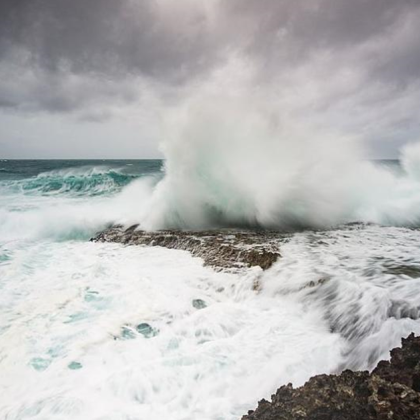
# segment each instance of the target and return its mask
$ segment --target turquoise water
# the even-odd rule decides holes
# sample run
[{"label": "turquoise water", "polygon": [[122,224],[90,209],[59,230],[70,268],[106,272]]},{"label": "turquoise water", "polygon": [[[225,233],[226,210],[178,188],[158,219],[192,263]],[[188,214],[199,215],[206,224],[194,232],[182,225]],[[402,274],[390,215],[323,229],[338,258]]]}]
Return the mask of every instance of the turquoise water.
[{"label": "turquoise water", "polygon": [[115,193],[135,179],[161,172],[164,162],[159,160],[29,160],[2,160],[0,164],[0,189],[19,193],[51,195],[61,193],[95,195]]},{"label": "turquoise water", "polygon": [[0,164],[0,240],[27,239],[39,240],[43,238],[68,239],[88,239],[90,235],[110,224],[136,218],[136,210],[134,206],[137,192],[128,193],[125,198],[123,191],[134,183],[143,182],[154,186],[163,177],[163,162],[159,160],[110,160],[106,161],[86,160],[3,160]]}]

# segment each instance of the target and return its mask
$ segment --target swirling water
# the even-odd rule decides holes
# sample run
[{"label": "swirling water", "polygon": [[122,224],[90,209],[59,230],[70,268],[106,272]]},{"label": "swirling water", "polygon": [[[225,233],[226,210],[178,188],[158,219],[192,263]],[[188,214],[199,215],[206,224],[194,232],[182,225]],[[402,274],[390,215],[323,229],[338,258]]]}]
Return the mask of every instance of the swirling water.
[{"label": "swirling water", "polygon": [[37,419],[103,420],[107,419],[224,420],[238,419],[260,399],[269,396],[279,385],[291,382],[299,386],[314,374],[336,372],[345,368],[370,369],[410,332],[420,333],[420,231],[414,228],[365,224],[342,225],[329,230],[308,230],[288,234],[281,246],[282,258],[267,272],[254,268],[235,273],[216,272],[185,251],[93,243],[87,239],[110,223],[134,223],[146,209],[148,193],[162,180],[162,161],[10,161],[0,164],[0,419]]}]

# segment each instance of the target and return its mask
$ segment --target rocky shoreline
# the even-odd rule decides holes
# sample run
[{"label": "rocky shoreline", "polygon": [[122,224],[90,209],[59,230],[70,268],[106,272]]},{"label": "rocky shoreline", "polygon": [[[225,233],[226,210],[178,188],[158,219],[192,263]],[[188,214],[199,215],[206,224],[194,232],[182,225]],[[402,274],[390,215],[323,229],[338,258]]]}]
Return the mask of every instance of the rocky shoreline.
[{"label": "rocky shoreline", "polygon": [[126,229],[121,226],[113,226],[98,234],[92,241],[97,242],[112,242],[130,245],[159,246],[168,248],[188,251],[196,257],[202,258],[205,264],[217,269],[237,269],[258,266],[265,270],[271,267],[280,256],[280,245],[288,236],[275,231],[229,230],[191,231],[167,230],[149,232],[138,229],[138,224]]},{"label": "rocky shoreline", "polygon": [[[346,370],[339,375],[321,375],[313,377],[302,387],[294,389],[291,384],[279,388],[271,398],[271,402],[264,400],[260,401],[256,409],[243,416],[243,420],[420,420],[420,338],[412,335],[402,341],[402,347],[391,350],[391,361],[381,361],[371,373]],[[280,245],[288,240],[288,235],[273,231],[252,231],[228,230],[206,231],[182,231],[168,230],[148,232],[142,230],[136,225],[127,229],[121,226],[113,226],[98,234],[92,241],[97,242],[111,242],[129,245],[156,246],[188,251],[194,256],[202,258],[205,264],[219,270],[236,270],[250,267],[259,266],[264,270],[270,268],[280,257]]]},{"label": "rocky shoreline", "polygon": [[291,384],[281,387],[271,398],[271,402],[264,400],[260,401],[257,409],[244,416],[241,420],[374,420],[420,420],[420,337],[415,337],[413,333],[406,339],[402,339],[402,348],[397,348],[391,351],[391,361],[381,361],[371,374],[367,372],[355,372],[347,370],[339,375],[321,375],[313,377],[302,387],[295,389]]}]

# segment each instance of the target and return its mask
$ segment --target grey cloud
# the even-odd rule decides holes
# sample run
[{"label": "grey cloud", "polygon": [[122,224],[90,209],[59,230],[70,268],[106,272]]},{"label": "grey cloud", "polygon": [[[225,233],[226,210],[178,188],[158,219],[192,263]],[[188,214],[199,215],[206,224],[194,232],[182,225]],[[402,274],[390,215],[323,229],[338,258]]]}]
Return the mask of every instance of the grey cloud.
[{"label": "grey cloud", "polygon": [[161,13],[159,5],[151,0],[138,1],[126,0],[98,0],[94,1],[72,0],[22,0],[14,1],[6,0],[1,3],[0,16],[4,16],[0,22],[2,43],[1,54],[3,58],[10,48],[21,47],[28,50],[31,64],[53,72],[68,71],[78,73],[93,72],[110,76],[138,73],[153,76],[170,77],[181,76],[186,70],[205,64],[206,55],[204,51],[202,18],[199,13],[181,17],[181,21],[171,22]]},{"label": "grey cloud", "polygon": [[[222,0],[207,2],[207,10],[203,2],[154,0],[1,0],[0,9],[0,107],[28,112],[39,110],[59,112],[73,112],[87,108],[86,115],[108,115],[105,111],[92,111],[88,109],[96,105],[132,103],[140,97],[145,84],[150,83],[159,91],[164,86],[178,87],[207,76],[212,70],[222,64],[230,53],[240,53],[259,65],[259,82],[276,83],[280,74],[310,64],[313,59],[325,53],[332,57],[323,77],[328,78],[341,68],[354,68],[363,72],[366,88],[373,83],[386,83],[408,89],[419,79],[420,57],[420,42],[416,29],[420,24],[420,2],[415,0]],[[370,103],[381,100],[376,95]]]},{"label": "grey cloud", "polygon": [[[417,110],[420,104],[420,39],[417,34],[420,23],[420,2],[415,0],[317,0],[306,2],[288,0],[225,0],[223,4],[227,31],[232,35],[246,28],[246,36],[241,38],[243,49],[259,66],[257,82],[278,91],[279,96],[295,91],[295,96],[302,95],[299,118],[313,117],[323,121],[324,125],[337,128],[344,132],[356,134],[372,142],[375,149],[383,142],[393,138],[406,141],[420,138],[420,123]],[[324,90],[313,101],[310,94],[306,99],[303,86],[308,80]]]},{"label": "grey cloud", "polygon": [[[131,0],[98,0],[94,1],[76,0],[3,0],[0,5],[0,103],[10,108],[29,110],[43,109],[58,112],[72,111],[89,103],[89,97],[100,102],[106,96],[115,100],[132,100],[125,88],[126,80],[134,81],[133,96],[140,94],[135,87],[139,77],[168,84],[184,83],[196,74],[209,70],[216,62],[217,48],[212,47],[212,37],[207,35],[206,17],[200,8],[190,8],[184,12],[181,6],[175,8],[176,19],[161,5],[152,0],[137,1]],[[82,77],[93,84],[89,87],[85,82],[84,91],[68,89],[69,80],[73,76]]]},{"label": "grey cloud", "polygon": [[[386,39],[395,27],[405,25],[411,18],[413,29],[420,25],[420,2],[415,0],[314,0],[309,2],[289,0],[225,0],[223,4],[226,26],[234,33],[241,33],[243,27],[247,28],[247,37],[243,40],[245,49],[249,55],[259,59],[267,72],[277,73],[290,66],[295,66],[308,61],[311,56],[327,52],[342,57],[346,54],[348,63],[353,59],[355,50],[370,42],[382,38]],[[403,39],[401,44],[393,45],[393,51],[387,50],[387,45],[383,45],[379,52],[374,50],[369,62],[356,62],[360,66],[370,66],[373,77],[382,77],[392,81],[402,81],[419,77],[420,51],[420,39],[414,29],[407,39]],[[385,49],[386,57],[380,56]]]}]

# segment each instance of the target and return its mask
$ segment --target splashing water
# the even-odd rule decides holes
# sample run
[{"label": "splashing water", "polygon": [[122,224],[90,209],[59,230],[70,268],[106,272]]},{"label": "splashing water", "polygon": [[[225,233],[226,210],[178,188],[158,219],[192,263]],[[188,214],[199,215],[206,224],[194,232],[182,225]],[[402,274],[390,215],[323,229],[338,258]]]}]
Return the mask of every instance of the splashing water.
[{"label": "splashing water", "polygon": [[[35,419],[100,419],[237,420],[261,398],[269,396],[278,386],[292,381],[298,387],[314,374],[338,372],[344,368],[370,369],[410,332],[420,333],[420,264],[418,218],[420,152],[415,144],[402,150],[401,166],[389,167],[364,161],[354,142],[326,136],[314,143],[299,132],[262,114],[246,111],[224,113],[194,104],[193,119],[179,115],[174,119],[171,139],[165,145],[166,160],[164,178],[160,172],[160,162],[149,168],[148,163],[57,163],[54,169],[41,162],[36,170],[18,172],[26,164],[7,161],[0,176],[0,379],[0,417],[8,420]],[[232,273],[215,272],[184,251],[88,243],[89,236],[113,223],[138,223],[147,228],[173,227],[264,226],[284,229],[308,227],[312,229],[293,233],[281,247],[282,258],[266,273],[257,268]],[[340,225],[351,221],[379,223],[369,224]]]},{"label": "splashing water", "polygon": [[138,208],[144,197],[150,197],[152,188],[162,176],[161,171],[161,161],[123,162],[109,162],[107,167],[103,162],[93,162],[87,166],[85,161],[10,161],[4,164],[6,171],[0,178],[0,237],[4,240],[34,239],[51,238],[60,240],[77,238],[88,239],[95,233],[110,224],[119,222],[124,223],[135,222],[139,214]]},{"label": "splashing water", "polygon": [[390,226],[420,226],[420,144],[409,145],[401,151],[401,167],[399,171],[364,159],[359,141],[309,126],[304,120],[299,128],[285,120],[278,121],[268,111],[261,111],[255,106],[256,98],[252,103],[240,97],[220,104],[214,99],[192,101],[185,109],[175,113],[169,125],[168,141],[163,145],[166,158],[166,176],[150,197],[150,211],[141,222],[145,228],[153,229],[166,227],[181,228],[204,228],[226,226],[243,226],[282,229],[311,228],[329,228],[352,222],[375,223]]},{"label": "splashing water", "polygon": [[[372,368],[379,359],[388,357],[387,351],[398,344],[401,337],[413,331],[420,334],[420,255],[418,250],[419,232],[405,229],[358,226],[331,231],[297,233],[282,248],[283,258],[265,274],[258,268],[236,274],[216,273],[183,251],[78,242],[38,242],[30,246],[15,241],[1,248],[0,278],[2,315],[0,323],[1,389],[0,413],[7,419],[125,419],[136,418],[161,419],[238,419],[260,399],[269,395],[280,385],[291,382],[298,386],[314,374],[336,372],[344,368]],[[260,292],[255,290],[256,281],[260,286]]]}]

